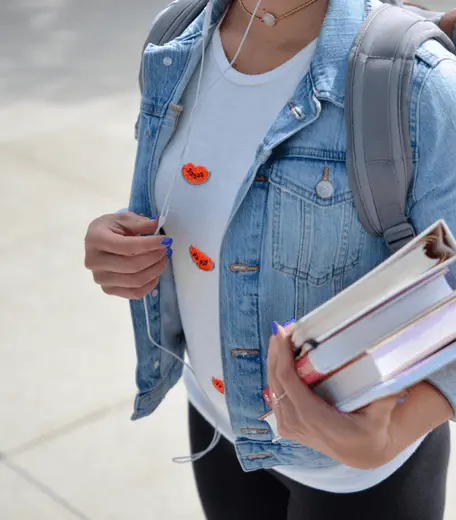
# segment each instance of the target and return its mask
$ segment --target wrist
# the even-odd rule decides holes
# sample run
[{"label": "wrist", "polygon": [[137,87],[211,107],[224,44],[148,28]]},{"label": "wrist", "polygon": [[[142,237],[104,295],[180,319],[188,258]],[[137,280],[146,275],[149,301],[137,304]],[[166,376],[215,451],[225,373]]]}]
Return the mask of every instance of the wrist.
[{"label": "wrist", "polygon": [[398,454],[412,444],[442,424],[451,419],[454,413],[452,407],[444,395],[439,392],[434,386],[426,382],[423,382],[410,389],[407,399],[402,403],[397,406],[393,412],[390,431],[391,443],[394,451]]}]

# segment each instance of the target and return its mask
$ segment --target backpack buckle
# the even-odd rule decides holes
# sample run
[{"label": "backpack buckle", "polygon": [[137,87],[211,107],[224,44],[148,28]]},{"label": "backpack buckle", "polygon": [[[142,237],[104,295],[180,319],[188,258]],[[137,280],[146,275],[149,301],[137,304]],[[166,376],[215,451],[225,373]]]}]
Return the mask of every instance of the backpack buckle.
[{"label": "backpack buckle", "polygon": [[392,253],[395,253],[409,242],[416,236],[413,226],[409,222],[405,221],[400,223],[385,230],[383,234],[385,240],[388,246]]}]

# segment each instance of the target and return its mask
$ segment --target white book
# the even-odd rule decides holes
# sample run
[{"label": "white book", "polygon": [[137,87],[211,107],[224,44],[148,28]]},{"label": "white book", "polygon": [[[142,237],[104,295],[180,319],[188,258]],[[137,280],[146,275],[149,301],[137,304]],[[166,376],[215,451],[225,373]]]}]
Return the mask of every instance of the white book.
[{"label": "white book", "polygon": [[391,378],[452,342],[456,340],[456,290],[452,295],[436,305],[430,310],[367,350],[363,355],[317,385],[313,390],[331,403],[343,402]]},{"label": "white book", "polygon": [[350,412],[355,411],[379,399],[398,394],[404,390],[428,378],[433,374],[437,372],[456,361],[456,342],[452,343],[390,379],[356,395],[346,400],[335,403],[335,405],[341,412]]},{"label": "white book", "polygon": [[[379,384],[348,399],[339,401],[333,404],[340,411],[346,413],[353,412],[362,408],[377,400],[393,395],[396,395],[408,388],[426,379],[434,373],[442,369],[446,366],[456,361],[456,342],[454,342],[433,354],[397,375],[386,381]],[[275,441],[281,440],[278,435],[277,418],[272,410],[258,419],[266,421],[269,425],[275,437]]]},{"label": "white book", "polygon": [[295,324],[292,338],[296,347],[303,347],[308,342],[320,343],[376,307],[387,301],[420,280],[432,276],[437,272],[444,269],[456,259],[456,241],[444,221],[440,220],[418,236],[400,250],[352,285],[301,319]]},{"label": "white book", "polygon": [[364,352],[375,343],[413,319],[417,317],[453,292],[445,278],[446,271],[442,271],[430,278],[423,279],[395,297],[377,306],[363,316],[355,320],[323,341],[315,348],[307,353],[302,360],[298,360],[297,368],[301,378],[310,384],[322,378],[327,374],[336,370]]},{"label": "white book", "polygon": [[[312,358],[322,346],[324,342],[335,338],[346,330],[365,319],[367,323],[372,317],[371,325],[358,330],[358,338],[367,333],[370,326],[375,329],[371,337],[383,334],[385,328],[391,326],[389,333],[394,332],[398,322],[404,323],[411,319],[416,318],[415,313],[419,313],[421,304],[417,297],[425,299],[422,307],[432,306],[432,302],[445,297],[450,289],[443,279],[448,267],[456,258],[456,241],[444,221],[440,220],[435,223],[400,250],[352,285],[298,321],[293,328],[292,339],[295,347],[310,350],[316,343],[317,347],[312,352]],[[390,378],[368,388],[361,389],[348,397],[336,399],[333,403],[340,411],[349,412],[359,409],[378,399],[393,395],[425,379],[435,372],[456,361],[456,341],[398,373],[393,371]],[[273,431],[277,432],[275,414],[271,411],[258,419],[268,421]],[[393,307],[389,304],[394,300],[401,300],[399,317],[388,315]],[[343,343],[339,343],[341,350],[353,343],[352,336],[346,336]],[[405,295],[409,292],[414,293],[415,298],[410,299]],[[434,288],[437,294],[433,295],[430,287]],[[369,346],[364,344],[362,352]],[[319,367],[324,370],[324,363]],[[411,310],[404,307],[413,306]]]}]

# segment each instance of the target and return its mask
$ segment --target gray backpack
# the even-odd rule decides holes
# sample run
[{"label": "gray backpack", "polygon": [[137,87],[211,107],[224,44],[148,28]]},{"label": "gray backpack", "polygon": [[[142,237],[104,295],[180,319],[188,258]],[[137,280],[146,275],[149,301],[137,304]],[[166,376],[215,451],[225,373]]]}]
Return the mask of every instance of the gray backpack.
[{"label": "gray backpack", "polygon": [[[368,232],[383,237],[391,252],[395,252],[416,235],[406,215],[407,194],[413,173],[412,150],[409,127],[409,92],[416,52],[425,41],[435,39],[450,51],[456,54],[456,9],[447,13],[431,12],[420,6],[410,4],[402,5],[401,0],[389,0],[390,6],[386,4],[369,16],[351,50],[345,97],[345,112],[347,131],[347,166],[350,185],[360,220]],[[150,43],[162,45],[180,35],[187,27],[204,9],[209,0],[176,0],[156,18],[145,44],[144,48]],[[140,73],[140,86],[142,91],[142,82]]]}]

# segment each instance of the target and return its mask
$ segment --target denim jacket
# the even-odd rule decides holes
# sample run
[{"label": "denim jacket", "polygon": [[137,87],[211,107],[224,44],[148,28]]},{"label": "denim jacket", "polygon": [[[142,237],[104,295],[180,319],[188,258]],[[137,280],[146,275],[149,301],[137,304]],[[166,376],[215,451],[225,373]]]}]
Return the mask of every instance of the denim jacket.
[{"label": "denim jacket", "polygon": [[[312,449],[286,440],[274,444],[266,423],[257,419],[268,410],[261,391],[267,386],[266,358],[272,320],[284,322],[292,317],[301,317],[354,282],[389,256],[383,239],[367,233],[359,221],[347,180],[344,94],[349,52],[352,44],[371,8],[370,0],[331,0],[310,70],[257,148],[256,156],[238,192],[223,239],[219,262],[220,274],[221,353],[224,370],[225,393],[240,463],[246,471],[286,464],[327,467],[338,463]],[[444,218],[456,233],[456,59],[436,42],[428,42],[418,51],[410,98],[410,120],[415,169],[408,202],[408,215],[418,233],[440,218]],[[156,215],[154,184],[160,158],[179,121],[180,112],[191,109],[181,105],[182,94],[200,61],[202,41],[202,15],[180,37],[162,46],[149,45],[145,51],[142,71],[144,84],[137,135],[138,147],[129,210],[148,216]],[[137,395],[132,419],[137,419],[152,413],[182,375],[182,364],[156,347],[148,339],[143,300],[131,300],[131,307],[137,354]],[[158,289],[146,297],[153,339],[182,357],[186,347],[178,309],[172,266],[168,266],[161,277]],[[451,366],[432,377],[431,381],[447,398],[456,410],[456,366]],[[325,170],[335,190],[329,198],[322,198],[315,190]],[[211,32],[229,4],[229,0],[215,0]]]}]

